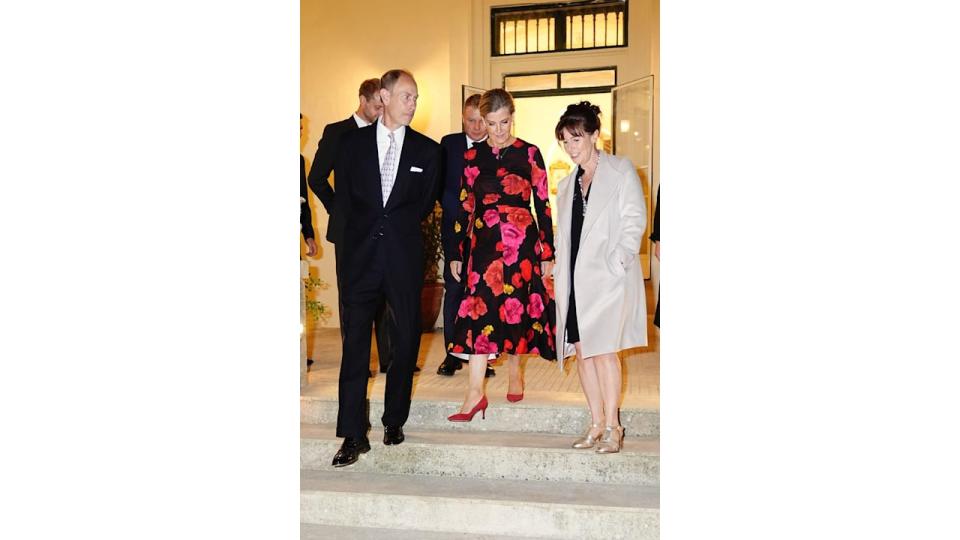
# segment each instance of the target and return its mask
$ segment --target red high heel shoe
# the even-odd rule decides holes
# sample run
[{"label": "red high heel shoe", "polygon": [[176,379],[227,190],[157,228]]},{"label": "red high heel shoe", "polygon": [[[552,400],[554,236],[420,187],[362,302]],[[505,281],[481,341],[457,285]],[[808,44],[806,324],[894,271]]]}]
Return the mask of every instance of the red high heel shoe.
[{"label": "red high heel shoe", "polygon": [[481,412],[483,420],[485,417],[485,411],[488,405],[487,397],[484,394],[481,399],[473,408],[469,413],[460,413],[454,414],[448,417],[448,421],[455,422],[470,422],[477,412]]},{"label": "red high heel shoe", "polygon": [[[518,402],[522,400],[524,396],[523,390],[520,394],[512,394],[508,392],[506,395],[507,400],[510,402]],[[521,382],[522,386],[525,386],[523,379],[521,377]]]}]

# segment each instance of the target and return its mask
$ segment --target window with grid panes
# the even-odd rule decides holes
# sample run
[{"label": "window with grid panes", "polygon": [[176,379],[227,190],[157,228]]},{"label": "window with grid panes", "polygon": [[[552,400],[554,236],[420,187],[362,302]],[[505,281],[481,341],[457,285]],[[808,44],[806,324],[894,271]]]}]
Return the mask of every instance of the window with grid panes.
[{"label": "window with grid panes", "polygon": [[583,1],[503,7],[491,9],[492,56],[501,56],[618,47],[625,47],[627,43],[627,0],[592,0]]}]

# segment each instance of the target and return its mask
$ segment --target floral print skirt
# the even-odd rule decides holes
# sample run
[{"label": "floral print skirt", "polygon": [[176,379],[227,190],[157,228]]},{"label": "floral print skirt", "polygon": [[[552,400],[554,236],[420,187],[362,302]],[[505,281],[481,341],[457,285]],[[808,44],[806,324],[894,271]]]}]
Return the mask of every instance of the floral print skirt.
[{"label": "floral print skirt", "polygon": [[462,271],[465,289],[457,314],[453,340],[446,345],[449,352],[471,354],[534,354],[550,360],[557,359],[554,339],[555,313],[552,278],[544,279],[541,275],[541,236],[529,208],[499,204],[485,204],[478,200],[473,222],[469,224],[470,256]]}]

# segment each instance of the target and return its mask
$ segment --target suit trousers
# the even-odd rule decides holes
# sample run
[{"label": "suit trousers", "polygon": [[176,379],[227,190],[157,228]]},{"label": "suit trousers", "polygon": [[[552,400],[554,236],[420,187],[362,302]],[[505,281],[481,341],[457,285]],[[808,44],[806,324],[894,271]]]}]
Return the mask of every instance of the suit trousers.
[{"label": "suit trousers", "polygon": [[456,281],[451,273],[449,264],[445,256],[444,265],[444,274],[443,324],[444,334],[444,350],[453,341],[454,333],[454,325],[461,301],[462,301],[465,288],[464,278],[466,273],[466,260],[463,261],[461,271],[461,281]]},{"label": "suit trousers", "polygon": [[410,408],[413,377],[421,338],[420,317],[420,298],[422,286],[412,287],[397,277],[398,273],[391,270],[391,263],[386,254],[387,246],[380,245],[370,267],[363,269],[362,276],[354,277],[349,288],[341,296],[343,303],[343,355],[339,377],[339,404],[336,436],[341,437],[364,437],[370,427],[367,396],[369,363],[371,340],[371,327],[381,305],[386,302],[394,314],[393,353],[390,369],[387,373],[384,400],[384,413],[381,419],[384,426],[402,426],[407,420]]},{"label": "suit trousers", "polygon": [[[394,324],[394,315],[385,300],[378,308],[375,317],[374,329],[377,346],[379,371],[386,372],[389,368],[393,352],[392,350],[393,344],[391,336],[395,331]],[[335,243],[335,267],[338,291],[338,310],[340,318],[341,341],[344,335],[343,310],[341,272],[340,263],[341,259],[340,248]]]}]

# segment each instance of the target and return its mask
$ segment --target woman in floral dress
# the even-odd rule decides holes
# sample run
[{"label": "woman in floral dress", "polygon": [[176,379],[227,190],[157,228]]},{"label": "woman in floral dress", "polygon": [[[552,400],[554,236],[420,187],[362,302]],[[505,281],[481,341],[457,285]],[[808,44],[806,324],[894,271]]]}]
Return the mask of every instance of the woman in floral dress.
[{"label": "woman in floral dress", "polygon": [[[450,421],[470,421],[477,412],[485,410],[488,404],[483,385],[487,361],[506,353],[510,380],[507,400],[516,402],[523,398],[523,384],[518,354],[534,354],[550,360],[557,359],[554,341],[555,313],[551,280],[544,281],[543,276],[551,276],[554,257],[551,211],[549,206],[547,176],[539,148],[511,135],[514,107],[511,95],[501,88],[483,93],[479,106],[489,137],[466,152],[460,199],[464,211],[453,227],[461,245],[460,254],[470,251],[467,262],[451,257],[451,274],[466,287],[455,322],[454,339],[446,346],[451,353],[469,357],[469,386],[460,412],[449,417]],[[532,198],[537,215],[535,220],[529,206]]]}]

